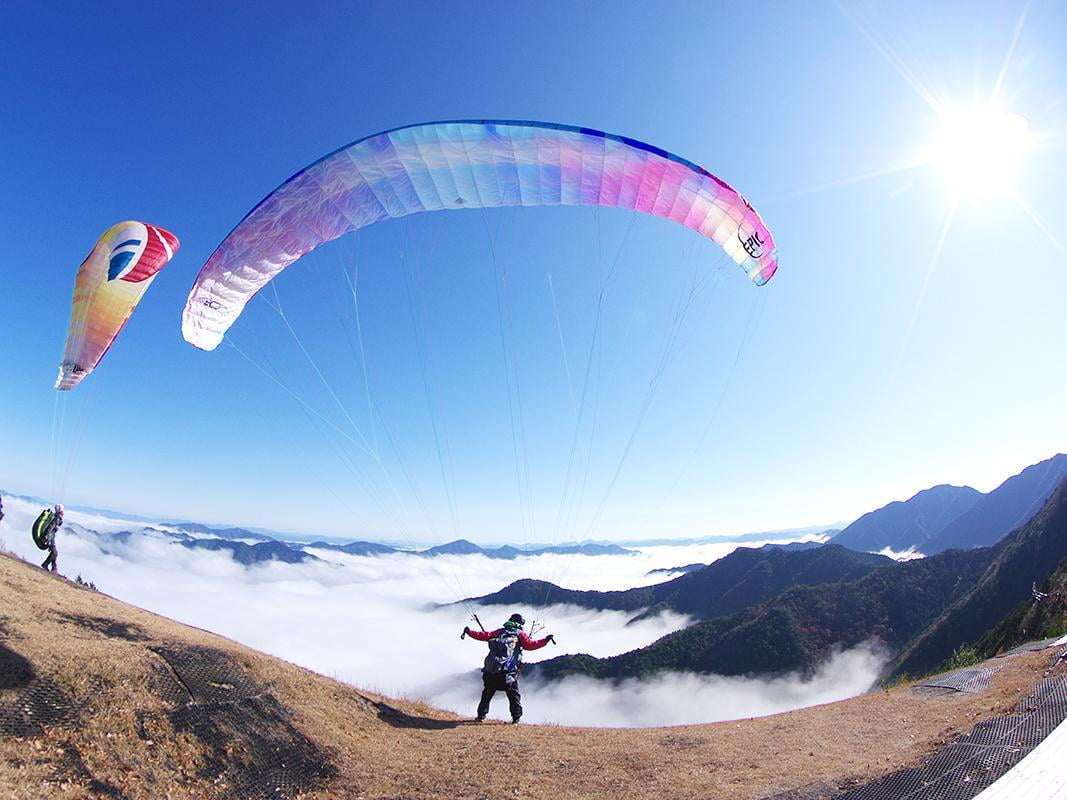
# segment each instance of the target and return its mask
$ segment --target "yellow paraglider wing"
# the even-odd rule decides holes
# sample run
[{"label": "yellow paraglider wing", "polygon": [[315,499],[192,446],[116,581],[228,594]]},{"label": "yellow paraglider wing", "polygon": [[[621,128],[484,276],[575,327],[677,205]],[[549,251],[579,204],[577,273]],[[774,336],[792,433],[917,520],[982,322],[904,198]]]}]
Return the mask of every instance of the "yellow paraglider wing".
[{"label": "yellow paraglider wing", "polygon": [[77,271],[69,331],[55,388],[62,391],[71,389],[95,368],[109,348],[161,268],[168,262],[180,246],[175,235],[161,228],[135,221],[117,223],[102,235]]}]

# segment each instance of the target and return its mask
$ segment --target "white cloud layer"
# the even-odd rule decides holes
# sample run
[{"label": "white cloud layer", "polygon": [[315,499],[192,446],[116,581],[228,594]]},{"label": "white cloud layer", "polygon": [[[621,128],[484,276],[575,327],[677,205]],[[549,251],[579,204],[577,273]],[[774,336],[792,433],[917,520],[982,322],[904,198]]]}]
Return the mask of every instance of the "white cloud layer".
[{"label": "white cloud layer", "polygon": [[[767,715],[840,700],[862,694],[872,687],[886,661],[885,654],[877,646],[865,645],[846,652],[835,653],[812,677],[805,679],[796,674],[766,679],[683,673],[664,673],[648,680],[627,679],[617,683],[574,676],[544,685],[531,681],[522,686],[531,698],[524,720],[575,726],[642,727],[705,723]],[[425,699],[439,706],[463,708],[477,702],[477,697],[457,686],[443,686]],[[504,719],[507,705],[506,698],[499,693],[494,702],[493,716]]]},{"label": "white cloud layer", "polygon": [[[72,511],[66,515],[67,526],[59,537],[59,570],[69,577],[80,575],[121,600],[213,632],[362,688],[389,695],[423,699],[437,706],[472,715],[481,687],[479,672],[486,645],[458,637],[471,611],[461,606],[432,606],[495,591],[519,578],[533,577],[580,589],[620,589],[662,581],[665,575],[646,575],[650,569],[720,559],[738,545],[729,543],[647,548],[633,556],[548,555],[507,561],[475,556],[416,557],[409,555],[358,557],[332,551],[314,551],[323,561],[294,564],[272,562],[246,568],[225,553],[186,549],[151,531],[103,548],[93,531],[140,530],[140,525]],[[615,685],[575,677],[541,687],[532,681],[524,683],[525,721],[569,724],[647,726],[700,722],[767,714],[856,695],[871,687],[883,661],[871,648],[836,655],[809,681],[796,676],[764,680],[673,674]],[[531,654],[529,660],[575,652],[607,657],[646,645],[689,623],[682,615],[668,614],[627,626],[632,614],[551,605],[547,608],[481,608],[478,613],[486,627],[496,627],[515,609],[543,625],[560,643]],[[23,501],[8,498],[0,528],[0,543],[34,564],[46,555],[34,547],[28,531],[40,508]],[[506,718],[507,702],[501,693],[494,702],[492,717]]]},{"label": "white cloud layer", "polygon": [[913,546],[901,551],[896,551],[889,547],[882,548],[878,554],[891,558],[897,561],[906,561],[924,558],[927,557]]}]

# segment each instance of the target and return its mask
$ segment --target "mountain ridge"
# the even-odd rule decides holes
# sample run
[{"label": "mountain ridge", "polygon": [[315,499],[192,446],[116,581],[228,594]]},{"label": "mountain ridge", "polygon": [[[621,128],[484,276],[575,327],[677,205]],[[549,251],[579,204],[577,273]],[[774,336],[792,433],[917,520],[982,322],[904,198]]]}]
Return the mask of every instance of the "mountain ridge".
[{"label": "mountain ridge", "polygon": [[1029,520],[1041,507],[1067,473],[1067,455],[1058,454],[1029,466],[1004,480],[987,494],[969,487],[939,484],[916,493],[906,500],[895,500],[863,515],[829,540],[834,543],[875,553],[887,549],[895,552],[918,551],[925,555],[934,555],[948,549],[990,546]]},{"label": "mountain ridge", "polygon": [[830,540],[834,543],[853,549],[877,552],[887,548],[899,552],[915,549],[921,550],[923,544],[972,507],[983,494],[971,487],[940,484],[918,492],[905,501],[893,501],[860,517]]},{"label": "mountain ridge", "polygon": [[1057,454],[1046,460],[1033,464],[1007,479],[983,497],[970,509],[955,520],[927,542],[927,555],[934,554],[952,548],[993,545],[1006,535],[1029,521],[1041,508],[1067,474],[1067,454]]},{"label": "mountain ridge", "polygon": [[808,583],[822,583],[854,578],[893,562],[887,557],[875,554],[859,553],[832,543],[815,547],[795,549],[771,546],[756,548],[740,547],[711,564],[661,583],[631,589],[601,592],[565,589],[544,581],[521,579],[490,595],[468,598],[461,602],[485,605],[546,605],[550,603],[564,603],[597,610],[642,611],[634,621],[667,610],[703,619],[734,613],[776,595],[788,587]]}]

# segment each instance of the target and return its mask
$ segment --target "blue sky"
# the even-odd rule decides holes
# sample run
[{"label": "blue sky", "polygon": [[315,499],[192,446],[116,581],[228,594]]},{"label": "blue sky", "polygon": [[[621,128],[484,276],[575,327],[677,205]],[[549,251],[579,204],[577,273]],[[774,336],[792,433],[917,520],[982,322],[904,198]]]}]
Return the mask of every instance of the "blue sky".
[{"label": "blue sky", "polygon": [[[0,13],[0,147],[5,175],[0,200],[5,236],[1,295],[0,486],[141,514],[383,539],[538,540],[707,534],[840,521],[940,481],[987,488],[1026,465],[1067,448],[1062,322],[1067,280],[1062,182],[1067,178],[1067,12],[1056,2],[1023,5],[961,3],[897,12],[892,4],[668,4],[670,12],[649,19],[642,4],[539,4],[502,11],[500,4],[260,4],[253,16],[240,4],[7,4]],[[698,236],[661,220],[587,209],[444,213],[384,224],[321,248],[276,280],[277,296],[296,337],[272,307],[273,289],[256,299],[219,351],[200,353],[180,339],[180,309],[201,264],[244,213],[294,171],[347,142],[401,124],[462,117],[548,120],[594,127],[651,142],[709,168],[745,193],[776,234],[782,267],[770,284],[758,290]],[[74,270],[101,232],[128,217],[174,230],[183,242],[98,370],[59,404],[51,387],[66,332]],[[942,123],[930,104],[963,109],[995,89],[1003,109],[1026,116],[1035,139],[1014,170],[1014,190],[958,199],[934,165],[893,171],[937,140]],[[360,327],[371,387],[364,385],[347,274],[359,274]],[[701,280],[675,347],[665,347],[680,298]],[[570,469],[576,402],[588,363],[591,389]],[[377,461],[348,443],[352,423],[379,442]],[[638,413],[663,352],[671,356],[645,416]],[[602,327],[589,360],[597,296],[603,287]],[[271,371],[299,401],[259,370]]]}]

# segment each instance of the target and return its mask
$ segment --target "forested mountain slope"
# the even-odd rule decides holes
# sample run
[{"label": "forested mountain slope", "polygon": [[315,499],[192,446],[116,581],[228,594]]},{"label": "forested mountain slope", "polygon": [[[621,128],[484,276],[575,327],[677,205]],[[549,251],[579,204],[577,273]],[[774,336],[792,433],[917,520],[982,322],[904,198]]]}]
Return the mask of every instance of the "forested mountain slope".
[{"label": "forested mountain slope", "polygon": [[731,614],[767,600],[795,586],[821,584],[853,580],[892,563],[891,559],[875,554],[856,552],[837,545],[829,544],[818,547],[798,550],[769,546],[758,548],[740,548],[707,566],[660,584],[619,591],[583,591],[564,589],[548,582],[526,579],[517,581],[495,593],[465,601],[485,605],[525,605],[570,604],[597,610],[649,611],[669,610],[702,619]]}]

